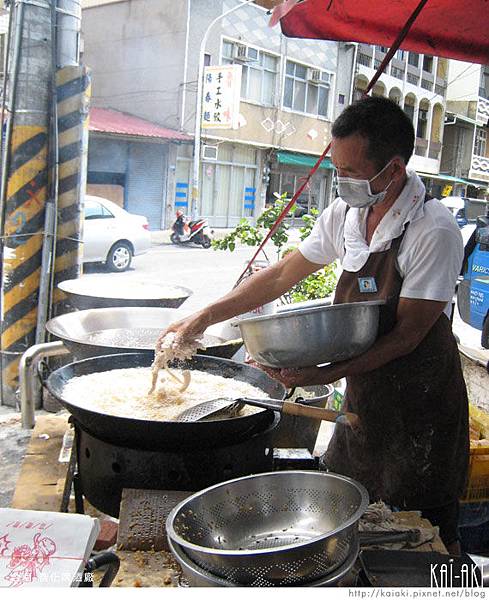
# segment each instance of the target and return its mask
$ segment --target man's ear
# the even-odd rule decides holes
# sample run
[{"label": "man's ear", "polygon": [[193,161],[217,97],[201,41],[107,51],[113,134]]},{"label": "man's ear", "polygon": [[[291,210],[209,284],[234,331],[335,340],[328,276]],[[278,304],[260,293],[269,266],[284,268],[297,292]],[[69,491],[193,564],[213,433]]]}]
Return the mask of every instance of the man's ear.
[{"label": "man's ear", "polygon": [[392,159],[391,168],[392,166],[392,176],[393,180],[398,181],[402,179],[406,176],[406,165],[404,160],[401,156],[397,156]]}]

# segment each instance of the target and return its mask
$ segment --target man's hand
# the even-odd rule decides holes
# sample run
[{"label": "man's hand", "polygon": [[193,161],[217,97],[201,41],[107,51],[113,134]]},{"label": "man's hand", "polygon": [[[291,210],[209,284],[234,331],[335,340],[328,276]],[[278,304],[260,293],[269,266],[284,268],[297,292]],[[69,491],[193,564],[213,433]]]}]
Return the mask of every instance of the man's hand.
[{"label": "man's hand", "polygon": [[251,360],[250,365],[259,368],[288,388],[308,386],[313,385],[318,383],[317,379],[320,375],[321,369],[317,367],[313,367],[294,369],[295,368],[280,369],[268,367],[252,361]]},{"label": "man's hand", "polygon": [[161,352],[163,341],[166,335],[171,332],[175,333],[175,339],[174,343],[189,342],[200,338],[203,334],[207,326],[205,319],[203,319],[201,313],[197,313],[186,318],[171,324],[171,325],[161,332],[156,343],[156,352]]}]

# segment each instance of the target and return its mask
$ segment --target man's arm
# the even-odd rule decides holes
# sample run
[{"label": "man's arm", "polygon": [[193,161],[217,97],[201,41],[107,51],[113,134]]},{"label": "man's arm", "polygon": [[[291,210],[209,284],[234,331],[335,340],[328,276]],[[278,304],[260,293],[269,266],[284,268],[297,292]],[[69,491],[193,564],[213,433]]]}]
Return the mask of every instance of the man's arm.
[{"label": "man's arm", "polygon": [[157,343],[157,349],[159,349],[163,337],[170,332],[174,332],[181,338],[194,338],[200,336],[206,328],[214,324],[250,311],[257,307],[277,299],[297,283],[322,267],[322,265],[311,262],[304,257],[299,250],[295,250],[274,265],[255,273],[236,288],[220,299],[187,318],[173,324],[162,332]]},{"label": "man's arm", "polygon": [[265,369],[288,387],[303,385],[325,384],[336,381],[346,376],[359,375],[379,368],[395,359],[410,353],[415,349],[428,333],[443,312],[446,302],[405,298],[400,297],[398,307],[396,324],[390,332],[379,338],[371,348],[358,357],[323,367],[314,367],[296,370],[292,369],[273,370]]}]

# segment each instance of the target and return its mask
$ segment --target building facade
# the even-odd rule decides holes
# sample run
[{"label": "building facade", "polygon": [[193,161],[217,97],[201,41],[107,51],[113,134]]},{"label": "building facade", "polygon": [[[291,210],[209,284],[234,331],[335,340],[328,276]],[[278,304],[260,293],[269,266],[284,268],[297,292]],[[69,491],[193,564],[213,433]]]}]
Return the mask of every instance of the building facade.
[{"label": "building facade", "polygon": [[[210,30],[205,50],[205,64],[209,66],[239,64],[242,71],[238,125],[235,129],[202,129],[199,212],[208,217],[214,227],[228,227],[236,225],[242,217],[256,218],[275,194],[292,194],[329,142],[331,126],[336,110],[336,88],[338,44],[333,42],[286,39],[277,28],[269,29],[267,10],[257,5],[243,5],[220,20],[222,14],[242,4],[237,0],[187,0],[178,3],[158,0],[86,0],[83,6],[84,63],[92,69],[93,106],[115,109],[191,135],[195,134],[196,91],[201,40],[212,21],[218,19]],[[175,165],[175,186],[170,198],[161,198],[165,209],[160,227],[169,227],[176,207],[191,211],[192,148],[181,144],[178,148]],[[332,169],[329,161],[324,161],[299,201],[304,207],[321,209],[329,202],[332,192]]]},{"label": "building facade", "polygon": [[466,181],[467,186],[459,185],[454,187],[454,195],[463,195],[476,198],[488,198],[489,182],[489,147],[488,143],[489,121],[489,67],[487,66],[457,61],[450,61],[449,70],[449,83],[447,91],[447,105],[446,109],[444,151],[441,167],[442,173],[449,173]]},{"label": "building facade", "polygon": [[[372,90],[372,94],[390,98],[400,105],[413,121],[416,136],[414,153],[409,165],[427,180],[439,174],[444,127],[445,102],[448,78],[448,59],[428,56],[402,50],[398,50],[382,76]],[[360,97],[388,51],[386,47],[358,44],[356,59],[353,100]]]}]

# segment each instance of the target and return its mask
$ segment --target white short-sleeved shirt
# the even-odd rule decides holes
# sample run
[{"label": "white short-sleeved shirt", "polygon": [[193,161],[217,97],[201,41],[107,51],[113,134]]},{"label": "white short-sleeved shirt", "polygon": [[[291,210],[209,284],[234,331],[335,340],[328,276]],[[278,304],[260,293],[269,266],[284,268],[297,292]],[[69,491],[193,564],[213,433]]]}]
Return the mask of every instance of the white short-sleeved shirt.
[{"label": "white short-sleeved shirt", "polygon": [[452,299],[462,264],[464,251],[461,233],[452,214],[436,198],[424,203],[425,187],[414,171],[408,171],[408,179],[405,187],[396,201],[377,227],[369,246],[366,241],[366,222],[369,208],[360,209],[350,208],[347,213],[347,204],[339,197],[325,209],[316,222],[310,236],[299,245],[299,250],[306,259],[314,263],[325,265],[339,259],[346,270],[356,272],[362,268],[371,253],[389,250],[393,239],[398,237],[409,223],[408,228],[400,246],[397,263],[398,270],[403,280],[400,296],[406,298],[433,300],[447,302],[445,313],[450,316]]}]

